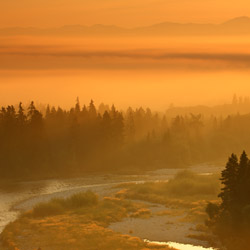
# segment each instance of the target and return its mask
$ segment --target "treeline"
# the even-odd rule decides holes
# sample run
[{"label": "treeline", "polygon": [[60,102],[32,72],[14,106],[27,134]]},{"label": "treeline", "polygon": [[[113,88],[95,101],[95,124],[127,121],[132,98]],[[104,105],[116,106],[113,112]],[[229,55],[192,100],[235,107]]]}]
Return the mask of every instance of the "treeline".
[{"label": "treeline", "polygon": [[249,249],[250,241],[249,235],[250,233],[250,162],[244,150],[239,161],[235,154],[232,154],[227,163],[226,168],[222,171],[221,180],[223,187],[219,196],[221,199],[221,204],[219,205],[211,203],[207,205],[207,212],[209,216],[207,223],[212,229],[215,234],[218,235],[222,242],[227,248],[229,250]]},{"label": "treeline", "polygon": [[114,105],[112,107],[102,104],[97,108],[92,100],[87,106],[80,104],[78,99],[75,106],[69,110],[49,106],[43,113],[35,107],[34,102],[24,109],[21,103],[16,107],[12,106],[2,107],[0,111],[0,178],[23,178],[48,177],[76,175],[91,171],[101,171],[105,172],[116,171],[139,170],[173,167],[181,167],[193,164],[222,158],[233,150],[237,152],[243,148],[250,149],[250,115],[233,115],[225,118],[212,116],[208,119],[200,115],[177,116],[172,119],[168,119],[162,114],[143,108],[135,109],[129,108],[125,111],[118,111]]}]

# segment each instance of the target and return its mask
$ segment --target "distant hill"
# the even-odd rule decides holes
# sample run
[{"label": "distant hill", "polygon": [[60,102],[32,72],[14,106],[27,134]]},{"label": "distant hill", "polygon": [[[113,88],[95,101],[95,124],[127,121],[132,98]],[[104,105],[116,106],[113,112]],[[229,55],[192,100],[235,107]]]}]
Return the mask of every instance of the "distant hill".
[{"label": "distant hill", "polygon": [[239,18],[232,19],[220,25],[219,26],[219,31],[223,34],[230,34],[249,35],[250,33],[250,18],[248,17],[237,17]]},{"label": "distant hill", "polygon": [[0,29],[0,36],[15,35],[23,35],[46,36],[188,36],[225,35],[250,35],[250,17],[237,17],[221,24],[208,24],[186,23],[185,24],[179,23],[166,22],[157,24],[150,26],[141,27],[133,28],[129,29],[116,26],[107,25],[103,25],[99,24],[91,26],[75,25],[65,26],[58,28],[40,29],[42,28],[26,27],[28,28],[18,27],[4,28]]},{"label": "distant hill", "polygon": [[213,106],[209,107],[209,106],[202,105],[186,107],[171,107],[167,109],[165,115],[168,117],[174,117],[179,115],[184,116],[188,116],[192,114],[196,115],[201,114],[205,117],[209,117],[214,116],[221,117],[219,116],[225,117],[231,115],[241,114],[242,115],[250,114],[250,98],[248,97],[241,97],[238,99],[240,100],[230,104],[225,104]]}]

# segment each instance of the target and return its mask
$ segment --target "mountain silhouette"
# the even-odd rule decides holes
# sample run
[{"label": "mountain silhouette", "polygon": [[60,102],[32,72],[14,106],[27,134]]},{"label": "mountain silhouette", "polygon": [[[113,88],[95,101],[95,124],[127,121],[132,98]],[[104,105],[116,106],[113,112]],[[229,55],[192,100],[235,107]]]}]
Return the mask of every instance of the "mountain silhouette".
[{"label": "mountain silhouette", "polygon": [[189,23],[179,23],[167,22],[155,24],[151,26],[132,28],[128,29],[113,25],[107,25],[97,24],[92,26],[76,25],[69,25],[58,28],[50,28],[46,29],[31,27],[24,28],[22,27],[18,27],[4,28],[0,29],[0,35],[4,36],[9,35],[14,35],[55,36],[188,36],[225,35],[250,35],[250,18],[245,16],[241,17],[238,17],[227,21],[221,24],[215,24],[207,23],[209,24]]},{"label": "mountain silhouette", "polygon": [[220,25],[221,31],[222,32],[227,33],[231,34],[230,33],[238,35],[246,35],[250,34],[250,18],[245,16],[241,17],[240,17],[232,19]]},{"label": "mountain silhouette", "polygon": [[243,17],[238,17],[230,20],[222,24],[223,25],[230,25],[228,26],[235,25],[250,25],[250,18],[246,16],[241,16]]}]

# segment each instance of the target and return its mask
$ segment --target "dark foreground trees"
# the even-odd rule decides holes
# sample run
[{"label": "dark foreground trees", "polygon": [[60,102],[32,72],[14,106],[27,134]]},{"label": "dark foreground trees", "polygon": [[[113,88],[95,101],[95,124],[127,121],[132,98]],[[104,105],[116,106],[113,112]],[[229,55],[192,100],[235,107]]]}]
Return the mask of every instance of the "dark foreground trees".
[{"label": "dark foreground trees", "polygon": [[224,244],[229,250],[250,249],[250,200],[250,162],[245,151],[243,151],[239,160],[235,154],[232,154],[227,163],[226,168],[222,171],[221,178],[221,182],[223,186],[219,195],[222,204],[218,205],[210,203],[207,207],[207,212],[210,218],[207,223],[212,229],[216,235],[218,235]]}]

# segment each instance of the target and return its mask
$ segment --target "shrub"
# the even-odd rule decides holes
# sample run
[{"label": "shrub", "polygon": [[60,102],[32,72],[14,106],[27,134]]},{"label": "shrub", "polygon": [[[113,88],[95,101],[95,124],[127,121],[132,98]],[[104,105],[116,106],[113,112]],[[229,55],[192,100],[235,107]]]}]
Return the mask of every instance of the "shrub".
[{"label": "shrub", "polygon": [[97,205],[98,201],[98,196],[94,193],[90,191],[86,191],[88,192],[80,193],[76,194],[66,199],[53,199],[50,201],[46,203],[41,203],[35,206],[30,214],[34,217],[43,217],[57,215],[61,214],[66,211],[72,209],[77,209]]},{"label": "shrub", "polygon": [[92,206],[97,205],[98,201],[98,196],[94,193],[92,191],[88,191],[84,193],[80,193],[76,194],[65,200],[65,204],[71,208],[78,208],[88,206]]},{"label": "shrub", "polygon": [[219,206],[220,205],[209,202],[206,208],[206,212],[208,215],[210,219],[213,219],[217,214],[218,216],[219,210]]},{"label": "shrub", "polygon": [[41,217],[57,215],[63,213],[64,209],[62,205],[56,200],[53,200],[47,203],[41,203],[35,206],[33,209],[32,215],[35,217]]}]

